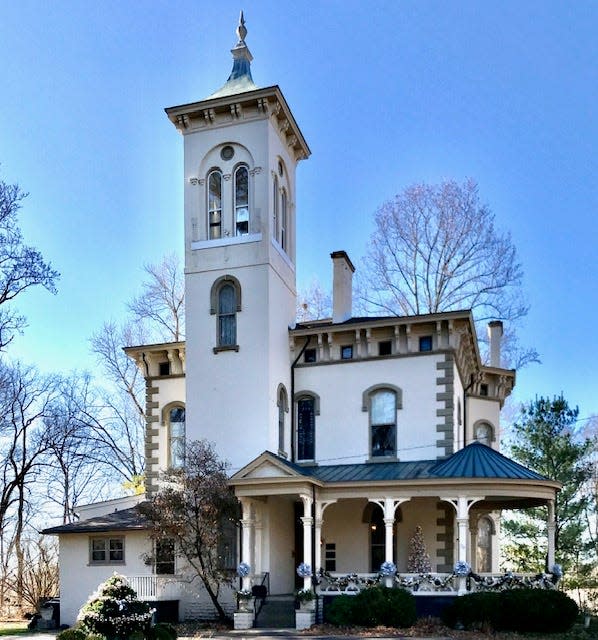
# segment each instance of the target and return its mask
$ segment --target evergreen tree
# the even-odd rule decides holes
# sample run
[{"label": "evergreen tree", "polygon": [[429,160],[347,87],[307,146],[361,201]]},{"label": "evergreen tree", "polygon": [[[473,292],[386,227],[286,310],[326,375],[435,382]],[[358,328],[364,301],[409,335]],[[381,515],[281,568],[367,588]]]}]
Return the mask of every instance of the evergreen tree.
[{"label": "evergreen tree", "polygon": [[417,525],[413,536],[410,541],[410,548],[408,560],[408,573],[429,573],[431,570],[431,564],[429,554],[427,553],[422,529],[420,525]]},{"label": "evergreen tree", "polygon": [[[582,489],[592,478],[591,454],[594,449],[594,442],[581,436],[577,427],[578,409],[570,407],[562,396],[553,399],[539,398],[523,407],[519,419],[513,426],[514,443],[511,447],[511,455],[515,460],[550,479],[562,483],[562,489],[557,495],[555,503],[555,514],[556,526],[555,541],[557,561],[569,568],[578,564],[586,549],[584,517],[588,506],[588,497]],[[507,559],[517,564],[517,570],[541,571],[546,568],[540,560],[544,555],[537,550],[545,548],[547,511],[543,508],[527,509],[514,519],[503,521],[503,528],[512,541],[505,549]]]}]

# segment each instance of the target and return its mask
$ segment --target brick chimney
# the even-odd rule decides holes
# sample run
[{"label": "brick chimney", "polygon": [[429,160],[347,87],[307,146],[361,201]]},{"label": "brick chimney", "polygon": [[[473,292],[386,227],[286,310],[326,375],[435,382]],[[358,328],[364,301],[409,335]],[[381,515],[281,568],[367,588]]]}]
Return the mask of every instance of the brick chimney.
[{"label": "brick chimney", "polygon": [[336,251],[330,254],[333,262],[333,323],[340,323],[352,318],[352,279],[355,268],[345,251]]},{"label": "brick chimney", "polygon": [[490,366],[495,367],[501,367],[501,341],[503,334],[503,325],[502,321],[492,321],[488,323],[487,330],[489,340],[490,356]]}]

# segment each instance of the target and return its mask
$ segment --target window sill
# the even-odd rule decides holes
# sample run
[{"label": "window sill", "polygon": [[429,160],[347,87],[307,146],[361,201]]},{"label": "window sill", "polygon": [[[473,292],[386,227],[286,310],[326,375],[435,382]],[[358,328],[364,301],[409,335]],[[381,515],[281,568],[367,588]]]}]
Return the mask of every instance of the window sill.
[{"label": "window sill", "polygon": [[394,462],[398,462],[401,460],[395,455],[393,456],[376,456],[374,457],[370,456],[367,461],[367,463],[377,463]]},{"label": "window sill", "polygon": [[227,345],[223,346],[213,347],[213,353],[216,354],[222,352],[231,351],[238,352],[239,350],[239,345]]},{"label": "window sill", "polygon": [[262,241],[262,233],[253,233],[244,235],[224,237],[218,239],[193,241],[191,244],[191,249],[194,250],[241,244],[256,242]]},{"label": "window sill", "polygon": [[103,561],[89,562],[87,566],[122,566],[126,565],[126,563],[123,559],[123,561]]}]

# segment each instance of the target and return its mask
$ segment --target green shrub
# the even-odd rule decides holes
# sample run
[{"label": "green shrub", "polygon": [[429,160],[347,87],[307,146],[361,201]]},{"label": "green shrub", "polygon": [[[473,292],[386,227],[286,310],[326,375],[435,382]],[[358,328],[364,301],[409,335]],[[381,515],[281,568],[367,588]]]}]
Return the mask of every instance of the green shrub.
[{"label": "green shrub", "polygon": [[152,611],[148,604],[138,600],[135,592],[127,583],[124,577],[116,574],[99,586],[97,591],[81,609],[79,616],[79,626],[88,635],[87,640],[89,640],[89,634],[96,634],[114,640],[126,640],[136,632],[147,633],[151,627]]},{"label": "green shrub", "polygon": [[177,636],[176,630],[174,626],[168,623],[158,623],[151,627],[146,636],[149,640],[176,640]]},{"label": "green shrub", "polygon": [[87,633],[81,629],[77,627],[72,627],[62,631],[56,636],[57,640],[86,640],[87,636]]},{"label": "green shrub", "polygon": [[553,633],[566,631],[572,627],[578,615],[578,606],[574,601],[561,591],[536,589],[522,589],[501,592],[501,614],[497,619],[495,629],[500,630],[515,631],[520,632]]},{"label": "green shrub", "polygon": [[381,625],[392,627],[409,627],[416,621],[415,599],[413,595],[403,589],[394,589],[378,586],[365,589],[355,596],[339,596],[334,599],[327,612],[327,618],[330,623],[339,626],[356,625],[370,627]]},{"label": "green shrub", "polygon": [[371,627],[381,625],[392,627],[408,627],[413,625],[416,619],[415,597],[406,590],[379,586],[362,590],[354,599],[354,606],[353,619],[357,625]]},{"label": "green shrub", "polygon": [[356,596],[342,595],[333,598],[329,605],[326,608],[326,620],[331,624],[337,626],[348,626],[353,624],[352,618],[353,602]]},{"label": "green shrub", "polygon": [[453,628],[459,623],[463,625],[466,629],[472,629],[488,627],[489,626],[495,628],[497,612],[500,607],[500,600],[501,592],[478,592],[456,597],[453,602],[442,610],[441,616],[444,623]]},{"label": "green shrub", "polygon": [[542,633],[557,633],[570,629],[576,619],[578,612],[577,604],[562,592],[554,590],[532,589],[515,589],[496,592],[480,592],[457,597],[453,603],[444,609],[442,616],[444,622],[453,627],[460,622],[467,628],[476,628],[482,626],[490,626],[496,631],[506,631]]}]

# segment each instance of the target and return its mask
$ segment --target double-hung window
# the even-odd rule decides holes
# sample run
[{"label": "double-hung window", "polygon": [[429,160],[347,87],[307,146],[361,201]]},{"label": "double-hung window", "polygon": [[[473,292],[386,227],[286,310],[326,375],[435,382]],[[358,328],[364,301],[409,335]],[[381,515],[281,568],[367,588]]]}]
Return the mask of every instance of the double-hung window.
[{"label": "double-hung window", "polygon": [[185,457],[185,432],[186,428],[185,419],[185,407],[174,407],[169,412],[169,467],[175,469],[179,469],[184,467]]},{"label": "double-hung window", "polygon": [[90,540],[90,564],[124,564],[124,537],[92,537]]},{"label": "double-hung window", "polygon": [[396,457],[397,450],[396,439],[396,430],[397,400],[395,391],[388,389],[379,389],[372,392],[370,396],[370,419],[371,441],[371,457]]},{"label": "double-hung window", "polygon": [[226,284],[222,285],[218,293],[218,347],[224,347],[236,345],[236,310],[237,306],[235,289],[232,284]]}]

